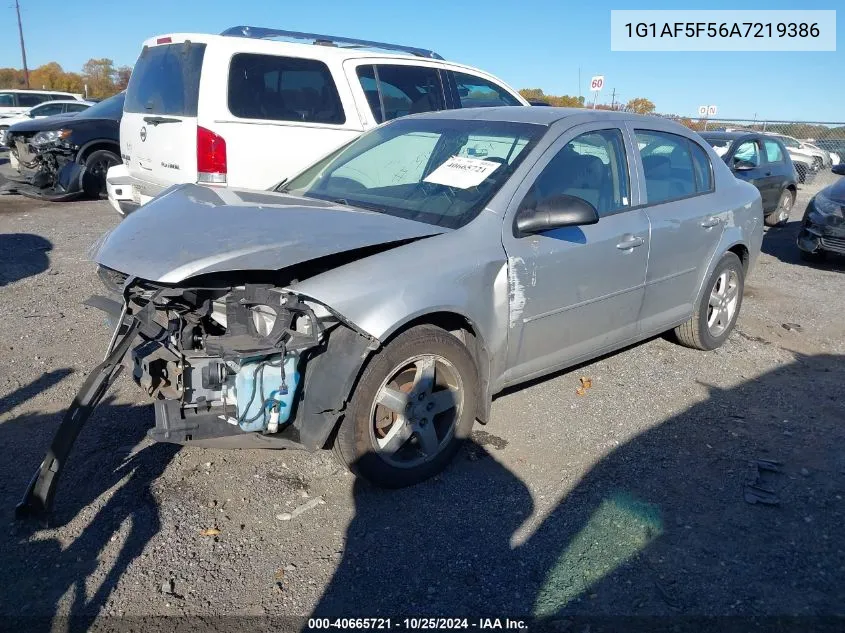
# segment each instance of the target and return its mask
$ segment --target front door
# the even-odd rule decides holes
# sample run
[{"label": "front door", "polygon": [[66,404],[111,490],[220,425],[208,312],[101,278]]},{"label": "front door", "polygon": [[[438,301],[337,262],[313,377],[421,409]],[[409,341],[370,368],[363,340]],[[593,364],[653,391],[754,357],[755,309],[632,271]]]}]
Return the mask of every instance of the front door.
[{"label": "front door", "polygon": [[[550,147],[518,189],[505,220],[502,240],[508,259],[508,277],[510,298],[507,383],[540,375],[618,346],[637,335],[649,249],[649,222],[645,211],[632,209],[631,179],[626,156],[633,151],[622,130],[614,126],[591,124],[570,129]],[[561,194],[576,196],[592,204],[599,211],[600,221],[594,225],[566,227],[526,236],[517,236],[514,231],[514,220],[521,209],[533,207],[538,201]]]}]

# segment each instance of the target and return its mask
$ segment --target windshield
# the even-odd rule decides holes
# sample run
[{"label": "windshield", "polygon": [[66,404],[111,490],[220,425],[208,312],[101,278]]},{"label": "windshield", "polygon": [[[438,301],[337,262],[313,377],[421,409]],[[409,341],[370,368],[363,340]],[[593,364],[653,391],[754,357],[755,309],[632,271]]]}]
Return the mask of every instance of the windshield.
[{"label": "windshield", "polygon": [[122,92],[92,106],[76,115],[75,118],[94,118],[119,120],[122,116],[125,94]]},{"label": "windshield", "polygon": [[732,143],[731,139],[703,136],[704,140],[709,144],[720,157],[724,157],[729,152]]},{"label": "windshield", "polygon": [[293,194],[333,201],[449,228],[459,228],[473,219],[513,172],[547,128],[535,124],[477,120],[425,119],[403,119],[375,129],[321,161],[290,181],[282,190]]}]

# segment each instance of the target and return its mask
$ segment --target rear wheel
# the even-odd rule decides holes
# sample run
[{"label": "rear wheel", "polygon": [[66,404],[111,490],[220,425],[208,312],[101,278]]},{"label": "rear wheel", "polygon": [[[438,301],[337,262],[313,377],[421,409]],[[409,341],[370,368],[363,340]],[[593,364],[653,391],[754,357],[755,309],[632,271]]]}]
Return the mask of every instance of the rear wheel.
[{"label": "rear wheel", "polygon": [[381,487],[398,488],[418,483],[442,471],[453,457],[461,442],[471,432],[479,400],[479,384],[476,367],[468,350],[455,336],[440,328],[425,325],[414,327],[399,335],[370,360],[359,381],[347,412],[335,438],[334,451],[337,458],[355,474]]},{"label": "rear wheel", "polygon": [[784,189],[781,193],[777,208],[771,213],[764,217],[764,221],[767,226],[774,227],[784,226],[789,220],[791,210],[794,204],[795,194],[791,189]]},{"label": "rear wheel", "polygon": [[120,157],[108,150],[95,150],[86,157],[84,163],[84,170],[81,176],[81,188],[88,197],[97,198],[101,197],[106,194],[106,176],[107,172],[110,167],[121,163]]},{"label": "rear wheel", "polygon": [[720,346],[726,341],[736,322],[741,305],[744,285],[744,270],[738,255],[728,251],[722,258],[711,275],[699,300],[697,308],[690,320],[675,329],[675,335],[680,343],[689,347],[702,350],[712,350]]}]

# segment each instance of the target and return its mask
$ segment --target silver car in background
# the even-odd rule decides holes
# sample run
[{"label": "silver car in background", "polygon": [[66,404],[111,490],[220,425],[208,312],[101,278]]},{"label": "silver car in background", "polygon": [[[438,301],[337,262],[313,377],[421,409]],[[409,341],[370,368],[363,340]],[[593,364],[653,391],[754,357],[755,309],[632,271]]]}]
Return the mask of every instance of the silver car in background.
[{"label": "silver car in background", "polygon": [[723,344],[737,321],[745,278],[760,252],[764,218],[758,190],[738,180],[699,135],[671,121],[622,113],[575,109],[508,107],[435,112],[398,119],[369,132],[271,192],[177,185],[126,219],[101,243],[95,257],[103,280],[120,298],[122,313],[109,350],[120,355],[156,406],[155,440],[220,447],[329,448],[355,473],[383,487],[411,485],[442,471],[476,421],[487,422],[493,395],[506,387],[554,372],[673,328],[680,343],[707,351]]}]

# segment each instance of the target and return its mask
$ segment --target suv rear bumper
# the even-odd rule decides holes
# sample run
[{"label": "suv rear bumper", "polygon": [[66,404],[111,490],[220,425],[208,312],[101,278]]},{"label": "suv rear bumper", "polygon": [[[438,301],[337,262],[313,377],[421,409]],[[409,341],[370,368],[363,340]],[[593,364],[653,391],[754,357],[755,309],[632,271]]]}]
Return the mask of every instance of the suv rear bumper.
[{"label": "suv rear bumper", "polygon": [[127,215],[148,202],[165,189],[164,187],[135,178],[129,174],[128,168],[124,163],[109,168],[106,179],[106,185],[109,201],[113,208],[121,215]]}]

